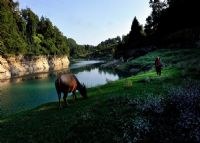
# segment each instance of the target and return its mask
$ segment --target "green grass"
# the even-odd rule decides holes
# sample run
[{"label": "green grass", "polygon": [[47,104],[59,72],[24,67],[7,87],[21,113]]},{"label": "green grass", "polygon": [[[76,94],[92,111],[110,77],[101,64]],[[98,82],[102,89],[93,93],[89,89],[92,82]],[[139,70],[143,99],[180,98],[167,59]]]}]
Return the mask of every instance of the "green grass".
[{"label": "green grass", "polygon": [[142,69],[148,66],[154,66],[154,61],[157,56],[158,56],[162,59],[161,60],[165,67],[171,67],[184,69],[186,71],[190,70],[195,71],[196,71],[196,73],[200,72],[200,56],[197,55],[200,55],[200,49],[180,49],[172,50],[166,49],[162,49],[152,52],[151,52],[145,55],[132,60],[117,67],[118,70],[121,71],[128,71],[132,68],[137,68]]},{"label": "green grass", "polygon": [[[105,117],[104,113],[108,113],[116,106],[111,105],[112,108],[108,107],[107,103],[110,99],[120,97],[141,97],[146,95],[149,93],[153,93],[156,95],[163,95],[167,90],[168,85],[172,87],[170,79],[164,83],[165,77],[177,76],[179,71],[175,69],[167,69],[163,71],[163,77],[157,77],[154,71],[143,73],[135,77],[132,77],[114,82],[110,83],[106,85],[93,88],[88,90],[89,98],[85,100],[80,99],[74,104],[70,102],[70,106],[61,110],[58,109],[58,103],[51,103],[43,105],[35,109],[14,115],[4,118],[0,120],[0,134],[1,136],[0,141],[3,142],[63,142],[70,131],[77,123],[77,122],[83,118],[88,118],[87,115],[89,115],[92,109],[96,110],[96,108],[103,119]],[[137,82],[140,80],[148,76],[153,80],[149,83],[143,83]],[[125,85],[127,81],[132,81],[132,87],[127,88]],[[99,125],[103,124],[106,129],[105,123],[100,121]],[[93,120],[93,121],[99,122],[99,117]],[[83,129],[89,132],[91,130],[90,128],[86,129],[87,128]],[[114,129],[115,125],[111,125],[111,129]],[[177,85],[178,83],[181,81],[177,81]]]},{"label": "green grass", "polygon": [[[166,50],[160,50],[148,54],[148,55],[138,58],[127,64],[139,64],[145,65],[154,63],[150,59],[154,58],[158,54],[168,66],[163,69],[161,77],[158,77],[153,69],[147,72],[141,72],[140,74],[124,79],[108,83],[109,84],[88,89],[89,98],[87,99],[78,98],[77,103],[72,103],[72,101],[69,97],[69,107],[58,110],[58,102],[49,103],[31,110],[5,117],[0,119],[0,143],[9,142],[21,143],[25,142],[27,143],[44,142],[59,142],[57,143],[66,142],[120,142],[123,135],[121,127],[126,120],[133,118],[137,118],[137,116],[134,109],[129,107],[128,102],[133,98],[141,98],[145,99],[148,95],[159,97],[166,96],[171,87],[180,86],[183,82],[183,77],[184,79],[187,72],[188,75],[189,69],[185,74],[185,70],[182,66],[178,67],[179,63],[190,61],[197,59],[186,60],[186,57],[197,57],[199,50],[191,52],[186,50],[177,50],[173,52]],[[182,57],[180,53],[186,53]],[[191,65],[194,65],[192,61]]]}]

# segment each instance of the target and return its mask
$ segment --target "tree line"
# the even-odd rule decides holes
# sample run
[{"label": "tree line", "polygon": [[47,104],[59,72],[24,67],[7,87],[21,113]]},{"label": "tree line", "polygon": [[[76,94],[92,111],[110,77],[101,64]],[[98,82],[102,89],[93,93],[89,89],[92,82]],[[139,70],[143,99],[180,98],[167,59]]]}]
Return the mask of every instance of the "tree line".
[{"label": "tree line", "polygon": [[114,38],[110,38],[104,41],[103,41],[96,46],[90,45],[81,45],[77,44],[75,40],[71,38],[68,38],[68,44],[70,48],[70,56],[76,58],[102,58],[106,56],[104,55],[109,56],[107,55],[113,56],[115,51],[116,46],[121,42],[121,38],[118,36]]},{"label": "tree line", "polygon": [[15,54],[38,55],[68,55],[69,53],[69,49],[67,37],[65,37],[59,29],[55,26],[52,23],[48,18],[44,17],[39,18],[30,8],[19,10],[19,3],[12,0],[1,0],[0,3],[0,50],[2,53],[9,54]]},{"label": "tree line", "polygon": [[122,58],[126,59],[139,56],[157,48],[170,47],[169,45],[175,45],[171,47],[184,47],[193,46],[192,44],[200,39],[200,23],[198,19],[200,11],[197,0],[150,0],[149,5],[152,10],[150,15],[146,19],[146,23],[144,26],[140,24],[136,17],[133,20],[130,32],[125,36],[107,39],[96,46],[88,45],[78,45],[74,39],[65,37],[60,30],[55,26],[52,23],[48,18],[44,17],[39,18],[30,8],[19,10],[19,3],[12,0],[0,0],[0,52],[8,54],[17,54],[40,55],[58,55],[67,54],[74,58],[92,56],[103,56],[111,54],[116,58]]},{"label": "tree line", "polygon": [[68,38],[62,34],[62,32],[55,26],[52,23],[49,19],[43,16],[39,18],[30,8],[19,10],[19,3],[12,0],[1,0],[0,3],[0,54],[9,54],[14,55],[18,54],[29,55],[69,55],[73,58],[78,58],[82,57],[84,58],[93,53],[99,54],[101,50],[108,49],[114,45],[115,45],[120,41],[120,37],[109,39],[100,43],[100,44],[96,46],[88,45],[81,45],[77,44],[75,40],[71,38]]},{"label": "tree line", "polygon": [[122,37],[122,40],[116,48],[115,57],[118,58],[122,57],[125,59],[132,57],[136,57],[146,53],[150,50],[154,50],[156,48],[163,48],[170,47],[177,48],[181,48],[194,46],[195,41],[200,40],[200,22],[198,19],[200,11],[198,7],[198,0],[167,0],[163,1],[159,0],[149,0],[149,4],[152,10],[150,15],[146,19],[146,24],[143,26],[139,23],[136,17],[134,18],[130,32],[125,36]]},{"label": "tree line", "polygon": [[85,48],[79,45],[75,52],[77,56],[80,52],[89,53],[93,52],[97,56],[101,56],[111,54],[116,58],[122,58],[126,60],[130,58],[134,58],[145,54],[153,50],[161,48],[185,48],[195,47],[195,42],[200,40],[200,22],[198,19],[200,11],[198,7],[198,1],[196,0],[154,0],[150,0],[149,5],[152,10],[150,15],[146,19],[146,25],[141,25],[137,19],[137,17],[134,17],[130,31],[127,35],[123,35],[122,37],[118,36],[115,38],[109,39],[102,42],[96,46],[87,46],[90,48]]}]

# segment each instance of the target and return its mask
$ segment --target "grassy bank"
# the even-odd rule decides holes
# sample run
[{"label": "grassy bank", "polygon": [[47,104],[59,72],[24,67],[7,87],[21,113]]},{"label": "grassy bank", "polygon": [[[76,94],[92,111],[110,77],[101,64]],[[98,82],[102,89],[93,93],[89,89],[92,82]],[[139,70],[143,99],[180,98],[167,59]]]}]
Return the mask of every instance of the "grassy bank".
[{"label": "grassy bank", "polygon": [[117,70],[124,72],[131,73],[131,70],[134,69],[139,72],[151,69],[153,68],[154,64],[155,57],[159,56],[165,68],[166,67],[172,67],[181,69],[183,72],[191,74],[189,73],[193,72],[193,74],[200,72],[200,61],[199,63],[200,57],[198,56],[200,53],[200,49],[172,49],[174,50],[166,49],[162,49],[152,52],[151,52],[146,55],[129,61],[119,65],[117,68]]},{"label": "grassy bank", "polygon": [[[171,101],[168,97],[172,93],[168,93],[174,89],[184,86],[189,82],[188,78],[192,79],[197,77],[198,70],[200,69],[198,64],[199,52],[200,50],[189,50],[185,49],[176,51],[162,50],[150,53],[146,56],[140,57],[132,61],[121,66],[127,67],[136,64],[145,65],[152,64],[155,56],[159,55],[165,64],[161,77],[157,76],[154,69],[125,79],[112,82],[105,85],[89,89],[88,90],[89,99],[84,100],[81,98],[74,104],[70,98],[69,104],[70,103],[69,107],[59,110],[56,102],[43,105],[35,109],[10,116],[0,119],[0,142],[20,142],[18,143],[29,142],[31,143],[36,142],[66,142],[70,143],[77,142],[135,142],[155,142],[157,133],[157,140],[162,140],[165,136],[169,136],[169,140],[171,139],[170,134],[176,133],[173,127],[174,123],[172,119],[175,119],[174,114],[180,115],[175,112],[167,116],[168,110],[175,111],[172,108],[168,109],[168,100]],[[156,131],[159,131],[159,135]]]}]

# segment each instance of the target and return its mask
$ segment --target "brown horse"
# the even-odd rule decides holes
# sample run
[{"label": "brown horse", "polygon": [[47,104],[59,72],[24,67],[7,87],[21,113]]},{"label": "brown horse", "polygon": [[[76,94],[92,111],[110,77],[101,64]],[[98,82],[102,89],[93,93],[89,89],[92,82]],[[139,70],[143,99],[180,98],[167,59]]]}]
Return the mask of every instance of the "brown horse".
[{"label": "brown horse", "polygon": [[87,97],[87,93],[86,88],[84,84],[82,85],[78,80],[74,74],[64,74],[62,75],[58,78],[56,79],[55,84],[55,85],[57,92],[59,100],[59,108],[61,108],[61,104],[60,101],[61,97],[61,93],[62,93],[65,95],[63,96],[64,104],[67,105],[67,100],[66,100],[68,93],[72,92],[73,94],[73,101],[75,102],[76,98],[77,100],[76,94],[76,90],[78,90],[81,95],[85,98]]}]

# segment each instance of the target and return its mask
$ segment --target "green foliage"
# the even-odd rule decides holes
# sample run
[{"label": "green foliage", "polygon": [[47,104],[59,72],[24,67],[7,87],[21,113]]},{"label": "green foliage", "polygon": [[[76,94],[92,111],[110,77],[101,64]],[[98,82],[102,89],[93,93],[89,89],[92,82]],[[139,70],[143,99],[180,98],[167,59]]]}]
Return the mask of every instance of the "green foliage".
[{"label": "green foliage", "polygon": [[16,3],[11,0],[1,0],[0,3],[0,39],[1,43],[0,50],[4,52],[6,54],[21,54],[42,55],[46,54],[45,55],[49,54],[54,55],[68,55],[69,53],[69,48],[67,39],[59,30],[56,26],[54,26],[48,18],[41,17],[41,20],[30,8],[24,9],[20,11],[18,7],[18,3],[16,1]]},{"label": "green foliage", "polygon": [[128,35],[124,36],[123,35],[122,41],[117,47],[115,52],[115,56],[116,58],[123,57],[125,59],[127,59],[134,56],[137,57],[138,48],[139,50],[143,45],[144,47],[145,40],[145,36],[142,25],[141,26],[137,19],[136,17],[135,17],[132,23],[131,30]]},{"label": "green foliage", "polygon": [[[199,74],[200,70],[200,64],[197,62],[200,60],[200,56],[196,56],[200,54],[200,50],[195,48],[191,49],[187,48],[188,49],[179,49],[173,50],[165,49],[157,50],[153,52],[151,52],[143,56],[130,60],[119,65],[115,68],[119,71],[127,73],[132,75],[132,69],[134,69],[138,71],[139,72],[145,72],[145,71],[150,69],[154,69],[154,67],[155,57],[159,56],[164,67],[169,67],[178,68],[182,70],[182,73],[180,73],[183,77],[190,76],[186,74],[190,72],[192,76],[195,76]],[[146,76],[151,77],[150,75],[146,75]]]},{"label": "green foliage", "polygon": [[114,51],[117,45],[121,42],[121,38],[118,36],[115,38],[110,38],[106,40],[101,42],[101,43],[96,46],[88,45],[78,45],[74,39],[70,38],[68,40],[68,44],[70,48],[70,56],[76,58],[104,58],[113,57]]},{"label": "green foliage", "polygon": [[122,38],[122,42],[118,45],[115,51],[115,58],[119,58],[123,57],[125,60],[131,58],[135,58],[139,56],[143,55],[157,48],[169,47],[172,48],[185,48],[194,47],[195,43],[199,40],[200,27],[200,23],[197,17],[199,12],[198,1],[194,0],[188,1],[190,0],[149,0],[149,5],[152,10],[150,15],[146,18],[146,23],[143,30],[142,26],[140,26],[136,18],[133,21],[130,33]]},{"label": "green foliage", "polygon": [[39,38],[42,38],[38,36],[33,35],[35,36],[32,36],[34,44],[39,45],[42,41],[43,40]]},{"label": "green foliage", "polygon": [[[144,97],[148,93],[155,93],[155,96],[161,93],[165,93],[164,85],[168,84],[161,81],[157,81],[155,71],[154,74],[152,73],[152,78],[155,77],[155,81],[151,82],[151,84],[137,83],[137,81],[145,76],[135,77],[110,83],[106,85],[93,88],[88,90],[89,96],[88,100],[83,100],[78,97],[79,100],[74,104],[72,104],[72,100],[69,100],[70,105],[68,108],[64,108],[59,111],[57,103],[50,103],[41,106],[37,108],[26,112],[3,118],[0,118],[0,124],[1,128],[0,133],[1,136],[0,141],[3,142],[47,142],[64,142],[66,139],[66,142],[82,142],[85,140],[93,142],[103,141],[108,142],[112,141],[114,136],[122,135],[120,130],[114,130],[125,125],[120,122],[130,118],[129,114],[135,111],[131,109],[126,100],[128,96],[128,98],[139,97],[137,96]],[[133,85],[125,90],[123,85],[126,84],[127,80],[133,83]],[[169,70],[167,71],[172,72],[176,70]],[[94,132],[96,136],[91,136]],[[76,134],[78,136],[74,138]],[[102,135],[106,135],[103,138]],[[126,102],[126,106],[124,106]]]},{"label": "green foliage", "polygon": [[26,51],[26,46],[27,46],[25,41],[20,34],[19,31],[15,17],[18,12],[17,10],[16,12],[16,7],[17,5],[11,1],[6,0],[2,0],[1,2],[0,0],[0,39],[3,43],[4,46],[2,48],[2,46],[0,47],[2,51],[6,53],[8,52],[12,54],[16,53],[25,53]]},{"label": "green foliage", "polygon": [[26,37],[31,39],[29,39],[31,43],[33,39],[32,38],[33,35],[36,35],[36,31],[39,20],[38,16],[32,12],[30,8],[29,8],[27,9],[22,10],[22,15],[24,19],[25,19],[27,24],[26,25],[26,32],[28,37]]},{"label": "green foliage", "polygon": [[[149,42],[159,45],[167,44],[171,44],[173,42],[171,41],[167,41],[166,37],[169,37],[171,33],[172,34],[174,33],[181,32],[187,29],[190,29],[194,31],[199,31],[199,20],[195,17],[198,17],[199,9],[198,5],[198,1],[194,0],[189,1],[187,0],[168,0],[164,1],[158,0],[150,0],[150,6],[152,9],[151,15],[146,19],[145,31],[147,34]],[[191,43],[195,41],[195,40],[199,40],[199,32],[194,32],[193,37],[186,40],[187,41]],[[177,40],[179,44],[180,43],[185,42],[184,38],[180,40]],[[174,41],[176,41],[176,36],[175,38],[174,36]]]},{"label": "green foliage", "polygon": [[101,49],[105,49],[110,47],[114,45],[115,46],[121,42],[121,38],[118,36],[115,38],[110,39],[112,38],[110,38],[106,40],[101,42],[101,43],[97,45],[97,48]]},{"label": "green foliage", "polygon": [[67,39],[70,50],[70,56],[74,58],[86,58],[89,53],[90,53],[93,46],[87,45],[81,45],[77,44],[75,40],[71,38],[69,38]]}]

